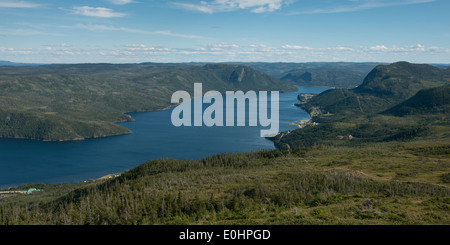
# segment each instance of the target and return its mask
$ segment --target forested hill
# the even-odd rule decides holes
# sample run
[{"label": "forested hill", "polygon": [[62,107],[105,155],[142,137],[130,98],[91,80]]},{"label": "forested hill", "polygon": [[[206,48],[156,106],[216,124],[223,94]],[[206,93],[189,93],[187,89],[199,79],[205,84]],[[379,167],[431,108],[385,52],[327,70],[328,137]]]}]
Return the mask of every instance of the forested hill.
[{"label": "forested hill", "polygon": [[191,161],[171,159],[153,160],[113,177],[79,183],[52,184],[31,184],[11,189],[16,190],[38,188],[43,190],[29,195],[10,195],[0,199],[0,225],[42,224],[57,225],[94,225],[207,224],[237,225],[250,224],[256,225],[271,224],[342,224],[448,224],[450,217],[448,210],[450,203],[449,174],[444,174],[447,166],[438,162],[445,161],[445,148],[448,144],[433,141],[420,144],[381,144],[357,147],[321,147],[302,149],[288,152],[275,150],[250,153],[222,154]]},{"label": "forested hill", "polygon": [[250,62],[248,63],[236,63],[250,66],[255,69],[282,80],[288,82],[303,86],[321,86],[341,88],[353,88],[359,85],[364,78],[375,66],[381,63],[367,62],[318,62],[296,63],[276,63],[254,62]]},{"label": "forested hill", "polygon": [[387,98],[396,97],[401,100],[409,98],[421,89],[425,88],[438,86],[450,82],[450,74],[449,69],[442,70],[433,66],[425,64],[413,64],[406,62],[399,62],[388,65],[379,65],[368,74],[364,80],[363,83],[353,90],[354,92],[362,94],[368,94]]},{"label": "forested hill", "polygon": [[[449,157],[450,118],[447,111],[440,110],[449,104],[448,85],[423,90],[397,106],[393,113],[358,113],[347,115],[320,115],[312,119],[319,124],[283,133],[273,139],[278,150],[231,154],[221,154],[197,160],[185,160],[167,159],[153,160],[128,171],[106,178],[78,183],[54,184],[30,184],[10,189],[16,191],[38,188],[44,190],[31,195],[7,194],[0,199],[0,224],[8,225],[21,224],[217,224],[418,224],[450,224],[450,188]],[[241,66],[221,66],[211,65],[192,68],[204,71],[203,75],[220,77],[221,85],[238,85],[246,80],[242,72],[258,77],[258,73]],[[420,77],[424,87],[439,83],[426,77]],[[426,113],[409,113],[408,107],[425,108]],[[342,93],[358,93],[351,90],[330,90]],[[389,76],[390,72],[382,75],[383,80],[390,80]],[[190,68],[184,67],[181,72],[191,72]],[[366,96],[368,92],[361,93],[357,96]],[[83,85],[92,86],[87,80]],[[369,95],[380,100],[385,98]],[[139,84],[140,78],[133,83]]]},{"label": "forested hill", "polygon": [[387,110],[382,114],[387,114],[399,116],[419,114],[431,114],[439,112],[442,113],[450,113],[450,85],[443,86],[427,89],[420,90],[416,95],[394,107]]},{"label": "forested hill", "polygon": [[291,91],[297,89],[293,86],[246,66],[236,65],[214,64],[209,65],[143,64],[73,64],[67,65],[18,66],[0,66],[0,137],[17,138],[26,138],[44,140],[65,140],[107,136],[128,133],[129,129],[119,126],[114,122],[132,120],[125,112],[131,112],[163,109],[171,105],[170,101],[172,93],[178,90],[184,90],[193,94],[193,83],[203,83],[203,91],[216,90],[223,92],[227,90],[238,90]]},{"label": "forested hill", "polygon": [[281,80],[286,81],[305,86],[322,86],[344,88],[351,88],[356,87],[365,76],[378,64],[376,63],[357,63],[337,62],[335,63],[308,63],[291,71],[282,77]]},{"label": "forested hill", "polygon": [[413,64],[406,62],[399,62],[388,65],[380,65],[374,68],[366,77],[360,86],[353,89],[337,89],[329,90],[311,99],[308,103],[301,105],[307,112],[339,114],[368,113],[375,113],[380,112],[398,104],[411,97],[422,89],[435,87],[444,85],[450,83],[450,69],[440,69],[433,66],[422,64]]}]

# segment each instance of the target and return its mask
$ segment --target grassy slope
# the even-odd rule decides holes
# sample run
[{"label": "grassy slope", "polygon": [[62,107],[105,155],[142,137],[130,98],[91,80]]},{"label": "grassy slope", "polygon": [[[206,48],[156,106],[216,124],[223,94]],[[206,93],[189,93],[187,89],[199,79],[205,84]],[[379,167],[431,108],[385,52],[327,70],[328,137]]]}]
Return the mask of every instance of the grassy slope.
[{"label": "grassy slope", "polygon": [[[167,159],[150,161],[113,179],[81,184],[86,186],[66,194],[68,190],[53,194],[60,188],[67,188],[67,184],[44,186],[45,191],[31,196],[19,196],[0,199],[0,224],[285,224],[450,224],[450,183],[444,178],[449,168],[449,142],[425,140],[407,143],[389,143],[365,144],[358,147],[329,147],[321,146],[289,152],[275,151],[208,157],[198,161],[187,161]],[[42,195],[53,196],[44,199]]]},{"label": "grassy slope", "polygon": [[378,64],[374,63],[350,63],[339,62],[335,63],[317,63],[305,64],[292,70],[281,78],[281,80],[286,81],[305,86],[322,86],[344,88],[351,88],[356,87],[365,76]]},{"label": "grassy slope", "polygon": [[431,88],[445,85],[450,82],[450,69],[441,69],[428,65],[416,64],[412,64],[405,62],[398,62],[388,65],[380,65],[374,68],[365,78],[362,84],[353,89],[337,89],[329,90],[311,99],[308,103],[301,105],[301,107],[310,113],[317,108],[323,113],[342,114],[363,114],[377,113],[388,109],[402,102],[416,94],[420,89]]},{"label": "grassy slope", "polygon": [[62,140],[82,138],[99,137],[120,134],[129,133],[129,130],[113,123],[120,121],[132,120],[125,112],[131,112],[163,109],[171,105],[170,100],[172,93],[178,90],[185,90],[193,94],[193,84],[197,82],[203,83],[203,91],[216,90],[223,92],[227,90],[247,90],[284,91],[295,90],[294,86],[287,84],[248,67],[233,65],[143,65],[81,64],[77,65],[54,65],[31,67],[0,67],[0,137],[27,138],[46,140]]},{"label": "grassy slope", "polygon": [[369,72],[380,63],[363,62],[359,63],[349,62],[320,62],[298,63],[275,63],[253,62],[248,63],[236,63],[239,64],[247,65],[255,69],[285,81],[294,83],[298,85],[309,86],[321,86],[345,88],[352,88],[360,84],[360,83]]},{"label": "grassy slope", "polygon": [[436,87],[428,89],[420,90],[417,94],[405,101],[382,113],[384,114],[401,116],[419,114],[427,114],[439,112],[444,114],[450,112],[449,108],[450,106],[450,85],[446,85],[444,86]]}]

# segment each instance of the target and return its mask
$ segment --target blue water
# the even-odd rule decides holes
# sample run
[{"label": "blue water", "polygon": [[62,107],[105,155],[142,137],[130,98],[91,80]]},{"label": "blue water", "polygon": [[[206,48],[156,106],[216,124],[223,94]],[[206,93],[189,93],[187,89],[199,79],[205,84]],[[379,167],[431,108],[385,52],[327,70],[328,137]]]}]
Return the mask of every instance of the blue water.
[{"label": "blue water", "polygon": [[[206,156],[221,153],[249,152],[264,149],[275,149],[272,142],[260,136],[261,127],[174,127],[171,122],[171,115],[172,109],[162,111],[144,112],[130,114],[136,121],[119,124],[130,129],[133,134],[79,141],[57,142],[47,142],[19,139],[0,139],[0,187],[6,187],[29,183],[51,183],[74,182],[92,179],[133,168],[148,160],[165,158],[196,159]],[[309,118],[308,114],[294,105],[297,101],[297,93],[319,93],[327,89],[318,87],[299,87],[299,91],[286,93],[280,93],[280,131],[292,130],[298,127],[287,124],[295,121]]]}]

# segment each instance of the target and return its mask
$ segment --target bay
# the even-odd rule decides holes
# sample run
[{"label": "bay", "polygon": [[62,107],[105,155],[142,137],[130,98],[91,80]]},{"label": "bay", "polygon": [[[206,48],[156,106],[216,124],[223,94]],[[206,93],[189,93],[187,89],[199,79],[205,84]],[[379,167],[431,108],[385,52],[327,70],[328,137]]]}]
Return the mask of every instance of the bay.
[{"label": "bay", "polygon": [[[0,139],[0,188],[15,186],[28,183],[52,183],[75,182],[98,178],[109,174],[121,172],[135,167],[144,162],[154,159],[168,158],[187,159],[198,159],[202,157],[223,153],[250,152],[265,149],[274,149],[274,145],[270,140],[260,137],[261,127],[205,127],[174,127],[170,121],[172,108],[167,110],[135,113],[130,114],[136,121],[120,123],[119,124],[132,130],[132,134],[95,139],[89,139],[80,141],[48,142],[20,139]],[[309,118],[308,114],[294,105],[297,101],[297,93],[319,93],[324,91],[328,88],[299,86],[299,91],[284,93],[280,93],[279,102],[280,124],[280,131],[293,130],[298,126],[288,124],[292,122]]]}]

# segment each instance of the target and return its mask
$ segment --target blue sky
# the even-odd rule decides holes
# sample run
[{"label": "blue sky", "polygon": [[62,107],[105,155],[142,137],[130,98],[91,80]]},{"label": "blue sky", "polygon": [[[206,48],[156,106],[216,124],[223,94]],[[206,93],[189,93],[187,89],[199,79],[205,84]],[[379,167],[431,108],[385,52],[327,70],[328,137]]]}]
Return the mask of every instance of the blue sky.
[{"label": "blue sky", "polygon": [[450,63],[450,0],[344,0],[340,1],[324,0],[191,0],[97,0],[93,1],[67,0],[0,0],[0,60],[41,63],[84,63],[97,62],[120,63],[151,62],[218,62],[241,61],[292,62],[332,61],[354,61],[394,62],[402,60],[417,63]]}]

